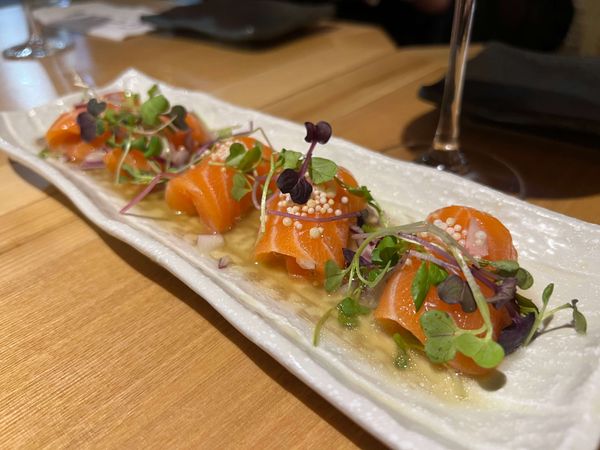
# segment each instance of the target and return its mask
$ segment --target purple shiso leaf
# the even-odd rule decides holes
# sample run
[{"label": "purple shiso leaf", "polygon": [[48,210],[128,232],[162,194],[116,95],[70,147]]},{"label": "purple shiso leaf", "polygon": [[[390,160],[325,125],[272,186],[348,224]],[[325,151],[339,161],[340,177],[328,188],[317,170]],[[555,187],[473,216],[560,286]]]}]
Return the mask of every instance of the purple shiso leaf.
[{"label": "purple shiso leaf", "polygon": [[498,344],[500,344],[504,350],[506,355],[514,352],[525,340],[529,334],[535,321],[535,314],[530,313],[524,317],[518,314],[513,317],[513,323],[501,331],[498,340]]},{"label": "purple shiso leaf", "polygon": [[319,223],[328,222],[332,222],[345,219],[357,217],[360,215],[360,212],[352,212],[343,214],[338,216],[322,217],[310,217],[292,214],[276,210],[267,210],[267,214],[285,217],[288,217],[294,220],[312,222]]},{"label": "purple shiso leaf", "polygon": [[[342,248],[343,253],[346,264],[346,267],[348,267],[352,261],[356,253],[356,252],[353,251],[347,248]],[[369,266],[373,263],[366,258],[361,255],[359,258],[359,265],[362,266]]]},{"label": "purple shiso leaf", "polygon": [[77,124],[79,125],[81,138],[86,142],[92,142],[96,137],[97,130],[96,123],[96,118],[88,112],[86,111],[78,114],[77,119]]}]

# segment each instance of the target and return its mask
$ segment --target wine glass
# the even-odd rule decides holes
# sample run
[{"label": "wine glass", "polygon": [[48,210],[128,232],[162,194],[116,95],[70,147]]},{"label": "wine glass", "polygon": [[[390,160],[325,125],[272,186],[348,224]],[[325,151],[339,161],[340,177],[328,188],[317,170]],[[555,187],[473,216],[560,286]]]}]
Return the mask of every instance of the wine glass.
[{"label": "wine glass", "polygon": [[432,144],[418,159],[419,163],[457,174],[474,181],[523,198],[525,194],[525,187],[523,179],[517,171],[505,162],[495,156],[462,148],[459,140],[461,107],[468,48],[470,39],[476,0],[456,0],[454,13],[450,46],[449,63],[440,110],[440,117]]},{"label": "wine glass", "polygon": [[[25,43],[14,46],[4,50],[3,53],[4,58],[9,59],[43,58],[51,55],[68,48],[73,44],[72,39],[62,30],[56,30],[53,35],[45,35],[41,27],[35,19],[32,10],[33,6],[41,6],[40,1],[32,0],[23,0],[22,4],[29,31],[29,38]],[[41,2],[53,6],[57,6],[64,7],[69,5],[70,1],[61,0],[53,0],[49,2]]]}]

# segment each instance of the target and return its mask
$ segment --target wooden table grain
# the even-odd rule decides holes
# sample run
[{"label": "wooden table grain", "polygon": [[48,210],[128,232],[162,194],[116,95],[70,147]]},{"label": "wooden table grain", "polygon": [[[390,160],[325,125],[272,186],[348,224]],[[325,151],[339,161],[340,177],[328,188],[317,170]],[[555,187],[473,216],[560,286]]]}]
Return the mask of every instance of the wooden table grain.
[{"label": "wooden table grain", "polygon": [[[349,420],[232,327],[198,296],[164,269],[92,225],[52,186],[0,153],[0,433],[0,447],[207,448],[231,447],[378,448],[381,444]],[[415,156],[402,142],[430,140],[437,119],[433,107],[417,99],[417,88],[442,76],[446,65],[446,48],[397,48],[377,28],[345,23],[328,23],[311,33],[267,49],[237,49],[188,37],[151,34],[119,43],[77,36],[75,49],[43,61],[0,62],[0,110],[22,110],[44,103],[71,90],[71,74],[73,69],[102,85],[130,66],[176,86],[210,92],[226,100],[300,122],[325,119],[331,122],[336,135],[407,161]],[[464,142],[505,158],[525,173],[532,187],[527,201],[584,220],[600,224],[600,150],[468,125],[464,130]],[[24,39],[23,18],[19,6],[0,7],[0,47],[4,48]]]}]

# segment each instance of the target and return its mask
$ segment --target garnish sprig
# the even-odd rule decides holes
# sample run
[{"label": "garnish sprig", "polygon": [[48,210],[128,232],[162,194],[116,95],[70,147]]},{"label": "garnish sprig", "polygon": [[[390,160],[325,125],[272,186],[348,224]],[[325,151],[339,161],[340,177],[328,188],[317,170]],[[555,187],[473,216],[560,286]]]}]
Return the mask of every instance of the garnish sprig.
[{"label": "garnish sprig", "polygon": [[319,184],[332,180],[337,172],[337,165],[332,161],[321,158],[317,159],[312,157],[315,148],[317,144],[326,144],[330,139],[332,132],[331,126],[327,122],[321,121],[316,124],[309,122],[305,122],[306,132],[305,141],[311,143],[299,169],[293,168],[286,168],[279,176],[277,180],[277,185],[281,192],[285,194],[290,194],[292,200],[298,204],[305,204],[309,199],[313,189],[312,184],[307,180],[305,175],[308,173],[314,183]]}]

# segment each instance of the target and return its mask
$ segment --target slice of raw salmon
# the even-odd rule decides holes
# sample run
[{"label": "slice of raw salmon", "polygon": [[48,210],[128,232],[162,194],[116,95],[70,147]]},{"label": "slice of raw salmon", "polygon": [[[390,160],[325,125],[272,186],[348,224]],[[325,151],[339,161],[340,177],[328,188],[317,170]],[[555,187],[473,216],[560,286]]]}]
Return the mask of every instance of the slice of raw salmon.
[{"label": "slice of raw salmon", "polygon": [[[231,192],[233,184],[233,180],[236,170],[222,165],[229,153],[229,148],[232,143],[237,142],[242,143],[247,150],[253,148],[258,141],[250,137],[242,137],[218,143],[199,163],[168,182],[165,194],[165,198],[168,205],[172,210],[192,215],[197,215],[214,233],[222,233],[232,228],[252,206],[251,193],[247,194],[239,201],[235,200]],[[272,150],[263,144],[263,160],[256,170],[256,176],[265,175],[269,169],[269,160]]]},{"label": "slice of raw salmon", "polygon": [[81,162],[88,155],[102,146],[109,136],[109,131],[106,132],[89,143],[82,140],[80,134],[80,128],[77,122],[77,115],[85,109],[79,108],[61,115],[51,126],[46,133],[45,137],[48,148],[51,152],[61,154],[65,156],[69,162]]},{"label": "slice of raw salmon", "polygon": [[[266,230],[260,237],[255,248],[255,256],[258,261],[279,263],[283,262],[290,275],[323,282],[324,276],[324,265],[329,260],[333,260],[340,266],[344,265],[343,248],[348,246],[349,228],[356,221],[356,217],[326,222],[314,222],[275,215],[268,215],[266,222]],[[267,209],[300,216],[304,213],[306,218],[332,218],[339,215],[362,210],[365,206],[364,200],[351,194],[335,182],[331,181],[313,189],[310,200],[304,205],[295,205],[288,195],[278,192],[269,202]],[[347,170],[339,168],[337,175],[347,186],[357,186],[356,180]]]},{"label": "slice of raw salmon", "polygon": [[192,141],[191,145],[194,149],[212,140],[212,136],[205,125],[195,113],[190,112],[185,116],[185,121],[189,128],[188,130],[180,130],[174,131],[169,128],[165,129],[165,136],[171,143],[176,150],[183,146],[186,146],[186,140],[190,137]]},{"label": "slice of raw salmon", "polygon": [[[151,171],[152,169],[143,152],[136,149],[132,149],[127,154],[123,162],[123,165],[127,165],[134,169],[138,169],[142,171]],[[115,175],[124,151],[120,148],[114,148],[105,154],[104,161],[107,170]],[[125,178],[129,177],[129,173],[125,169],[121,169],[120,176]]]},{"label": "slice of raw salmon", "polygon": [[[483,325],[483,320],[479,311],[465,313],[459,305],[450,305],[442,301],[437,294],[437,290],[433,286],[429,291],[421,308],[416,312],[410,289],[418,267],[418,261],[413,261],[411,265],[406,265],[395,271],[387,283],[374,316],[388,331],[393,332],[403,328],[411,332],[420,342],[424,343],[426,339],[418,319],[427,311],[434,310],[445,311],[451,316],[459,327],[465,329],[477,329]],[[451,206],[435,211],[426,220],[445,229],[466,247],[473,254],[491,260],[516,260],[517,256],[510,233],[497,219],[486,213],[465,206]],[[466,374],[480,375],[490,371],[480,367],[470,358],[458,353],[456,358],[448,363],[452,367]],[[501,330],[512,323],[505,306],[498,309],[490,305],[489,309],[494,331],[493,335],[496,340]],[[480,285],[483,294],[487,297],[492,295],[491,289]]]}]

